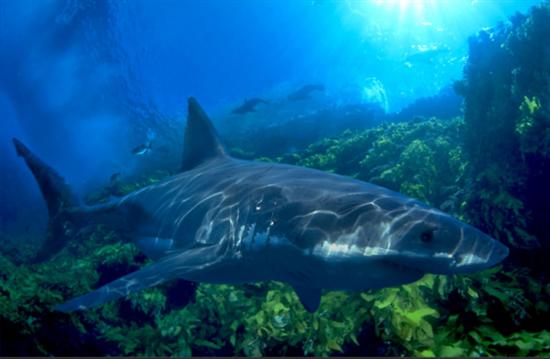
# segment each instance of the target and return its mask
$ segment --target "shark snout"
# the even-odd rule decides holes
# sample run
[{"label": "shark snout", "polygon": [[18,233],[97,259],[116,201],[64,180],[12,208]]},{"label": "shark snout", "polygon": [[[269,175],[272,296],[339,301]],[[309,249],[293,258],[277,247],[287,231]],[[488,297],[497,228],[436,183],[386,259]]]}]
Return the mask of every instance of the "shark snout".
[{"label": "shark snout", "polygon": [[494,240],[494,247],[489,259],[489,262],[492,263],[491,266],[499,263],[505,259],[508,256],[509,252],[509,248],[498,241]]},{"label": "shark snout", "polygon": [[453,274],[470,273],[489,268],[503,261],[509,255],[509,249],[503,244],[472,227],[467,227],[462,229],[460,237],[455,246],[445,248],[445,246],[439,247],[430,253],[428,252],[409,250],[402,251],[399,255],[392,259],[396,264],[403,265],[411,269],[419,270],[425,273],[440,274]]},{"label": "shark snout", "polygon": [[474,228],[470,228],[467,234],[453,254],[454,260],[450,268],[453,273],[469,273],[492,267],[505,259],[509,253],[508,247],[496,240],[486,235]]}]

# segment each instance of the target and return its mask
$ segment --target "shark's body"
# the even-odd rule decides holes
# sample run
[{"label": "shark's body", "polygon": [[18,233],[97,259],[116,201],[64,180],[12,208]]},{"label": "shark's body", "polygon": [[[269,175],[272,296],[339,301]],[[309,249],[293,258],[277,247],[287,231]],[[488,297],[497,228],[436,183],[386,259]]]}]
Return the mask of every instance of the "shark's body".
[{"label": "shark's body", "polygon": [[251,99],[245,100],[242,105],[236,108],[231,111],[232,114],[244,114],[256,111],[256,107],[261,104],[265,104],[269,102],[265,100],[260,98],[253,98]]},{"label": "shark's body", "polygon": [[[84,208],[71,204],[57,207],[49,202],[63,194],[51,195],[66,189],[63,182],[47,186],[37,177],[53,217],[66,213],[68,217],[86,217],[91,220],[112,225],[132,239],[155,263],[112,282],[92,292],[59,305],[56,309],[66,311],[88,308],[174,278],[213,283],[237,283],[276,280],[292,284],[307,310],[317,310],[322,290],[362,290],[391,286],[416,281],[426,273],[448,274],[474,271],[494,265],[507,256],[507,248],[474,228],[420,202],[378,186],[330,173],[289,165],[237,160],[226,155],[209,120],[195,100],[190,99],[182,172],[163,181],[139,190],[105,205]],[[18,153],[23,156],[35,174],[42,163],[29,152],[19,141],[15,140]],[[72,201],[65,190],[65,203]]]},{"label": "shark's body", "polygon": [[416,52],[409,55],[405,58],[405,62],[411,64],[411,65],[416,64],[427,64],[431,63],[438,57],[448,52],[450,49],[443,47],[442,48],[438,48],[421,51]]},{"label": "shark's body", "polygon": [[294,92],[292,93],[287,96],[288,100],[293,101],[297,101],[306,100],[311,98],[311,94],[316,91],[320,91],[321,92],[325,90],[325,89],[324,85],[318,84],[309,84],[303,86]]}]

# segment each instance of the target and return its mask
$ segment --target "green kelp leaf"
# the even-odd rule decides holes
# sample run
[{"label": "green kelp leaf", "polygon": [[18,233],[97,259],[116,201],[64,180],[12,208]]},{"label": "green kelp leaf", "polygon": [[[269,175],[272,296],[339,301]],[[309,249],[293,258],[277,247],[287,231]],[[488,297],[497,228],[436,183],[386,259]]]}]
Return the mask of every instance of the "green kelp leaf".
[{"label": "green kelp leaf", "polygon": [[431,350],[430,349],[426,349],[417,353],[418,356],[421,357],[436,357],[435,353]]},{"label": "green kelp leaf", "polygon": [[427,274],[421,279],[415,283],[418,287],[424,286],[430,289],[434,288],[434,286],[436,282],[437,279],[438,281],[438,276],[433,275],[431,274]]},{"label": "green kelp leaf", "polygon": [[466,356],[464,349],[460,347],[455,345],[456,346],[442,346],[438,353],[438,356],[443,357],[461,357]]},{"label": "green kelp leaf", "polygon": [[435,309],[431,308],[423,308],[410,312],[404,312],[403,315],[405,317],[413,323],[413,324],[418,325],[420,324],[424,317],[429,316],[437,317],[440,315],[439,314]]},{"label": "green kelp leaf", "polygon": [[550,347],[550,332],[545,330],[539,334],[541,342],[546,343],[546,345],[549,349]]},{"label": "green kelp leaf", "polygon": [[503,292],[490,286],[486,286],[482,289],[492,296],[495,297],[501,301],[502,303],[507,304],[510,298]]},{"label": "green kelp leaf", "polygon": [[520,350],[519,354],[522,355],[526,355],[535,347],[535,343],[534,343],[531,341],[519,340],[519,339],[512,342],[515,346],[519,348]]},{"label": "green kelp leaf", "polygon": [[185,340],[180,340],[182,341],[178,341],[178,345],[176,353],[171,354],[177,357],[189,357],[193,354],[189,345]]},{"label": "green kelp leaf", "polygon": [[[365,293],[361,293],[360,296],[361,298],[367,302],[371,302],[375,300],[376,300],[377,296],[374,294]],[[550,289],[550,284],[549,286],[549,291]]]},{"label": "green kelp leaf", "polygon": [[440,297],[444,297],[446,288],[448,281],[447,276],[437,275],[434,280],[434,287],[437,288],[437,291]]},{"label": "green kelp leaf", "polygon": [[[264,312],[259,312],[252,318],[254,318],[257,324],[261,326],[264,325],[265,321],[265,316]],[[231,328],[232,330],[236,330],[236,327],[237,329],[239,323],[235,321],[236,322],[232,323]]]},{"label": "green kelp leaf", "polygon": [[319,322],[318,318],[314,318],[313,321],[312,326],[313,324],[313,328],[315,331],[319,330]]},{"label": "green kelp leaf", "polygon": [[479,296],[477,292],[475,291],[470,287],[468,287],[467,292],[470,297],[474,298],[478,298]]},{"label": "green kelp leaf", "polygon": [[327,348],[337,351],[342,352],[343,350],[339,343],[334,340],[330,339],[332,340],[327,341]]},{"label": "green kelp leaf", "polygon": [[278,302],[274,304],[272,308],[272,311],[276,313],[285,312],[289,310],[289,308],[283,304],[279,302]]},{"label": "green kelp leaf", "polygon": [[244,353],[246,356],[259,357],[263,356],[263,354],[260,347],[260,343],[258,339],[254,339],[250,338],[251,339],[246,339],[245,343],[243,343],[243,349]]},{"label": "green kelp leaf", "polygon": [[392,304],[395,299],[397,295],[397,290],[393,290],[388,292],[387,295],[383,300],[379,300],[375,301],[374,306],[379,309],[382,309],[387,307]]},{"label": "green kelp leaf", "polygon": [[279,294],[279,292],[275,290],[269,290],[267,293],[266,297],[266,301],[269,302],[273,301]]},{"label": "green kelp leaf", "polygon": [[471,337],[476,343],[483,343],[483,339],[480,336],[476,331],[469,331],[467,335]]},{"label": "green kelp leaf", "polygon": [[433,338],[433,330],[431,324],[424,320],[421,320],[419,324],[419,328],[423,331],[428,338]]},{"label": "green kelp leaf", "polygon": [[506,345],[507,341],[507,339],[499,332],[494,328],[486,325],[482,325],[484,326],[481,326],[477,329],[479,333],[483,336],[483,340],[485,340],[489,343],[493,343],[497,344]]},{"label": "green kelp leaf", "polygon": [[197,339],[192,343],[198,346],[209,347],[207,348],[215,349],[219,349],[223,346],[222,345],[203,339]]}]

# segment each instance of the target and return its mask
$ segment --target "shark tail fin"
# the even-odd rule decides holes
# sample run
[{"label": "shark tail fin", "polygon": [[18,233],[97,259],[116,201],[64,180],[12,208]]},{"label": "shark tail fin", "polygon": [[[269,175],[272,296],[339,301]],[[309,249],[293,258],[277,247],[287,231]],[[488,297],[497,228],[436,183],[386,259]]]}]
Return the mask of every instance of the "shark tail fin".
[{"label": "shark tail fin", "polygon": [[33,262],[41,262],[49,259],[63,248],[69,236],[68,225],[71,220],[70,210],[79,207],[77,199],[65,181],[58,173],[30,151],[20,140],[13,138],[13,142],[18,156],[22,156],[36,180],[47,206],[49,217],[47,236]]}]

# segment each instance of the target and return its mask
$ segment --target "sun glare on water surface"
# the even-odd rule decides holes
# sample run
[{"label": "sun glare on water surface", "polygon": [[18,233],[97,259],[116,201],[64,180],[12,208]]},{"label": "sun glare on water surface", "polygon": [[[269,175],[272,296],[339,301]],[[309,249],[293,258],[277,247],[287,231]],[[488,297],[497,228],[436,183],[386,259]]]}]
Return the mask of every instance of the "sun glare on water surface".
[{"label": "sun glare on water surface", "polygon": [[[432,11],[439,6],[438,4],[442,5],[448,3],[448,1],[440,0],[439,1],[435,0],[347,0],[348,6],[353,12],[365,15],[367,15],[373,7],[378,11],[384,12],[388,14],[395,14],[400,19],[411,18],[422,19],[425,15],[425,10]],[[459,2],[462,0],[457,0],[455,1]]]}]

